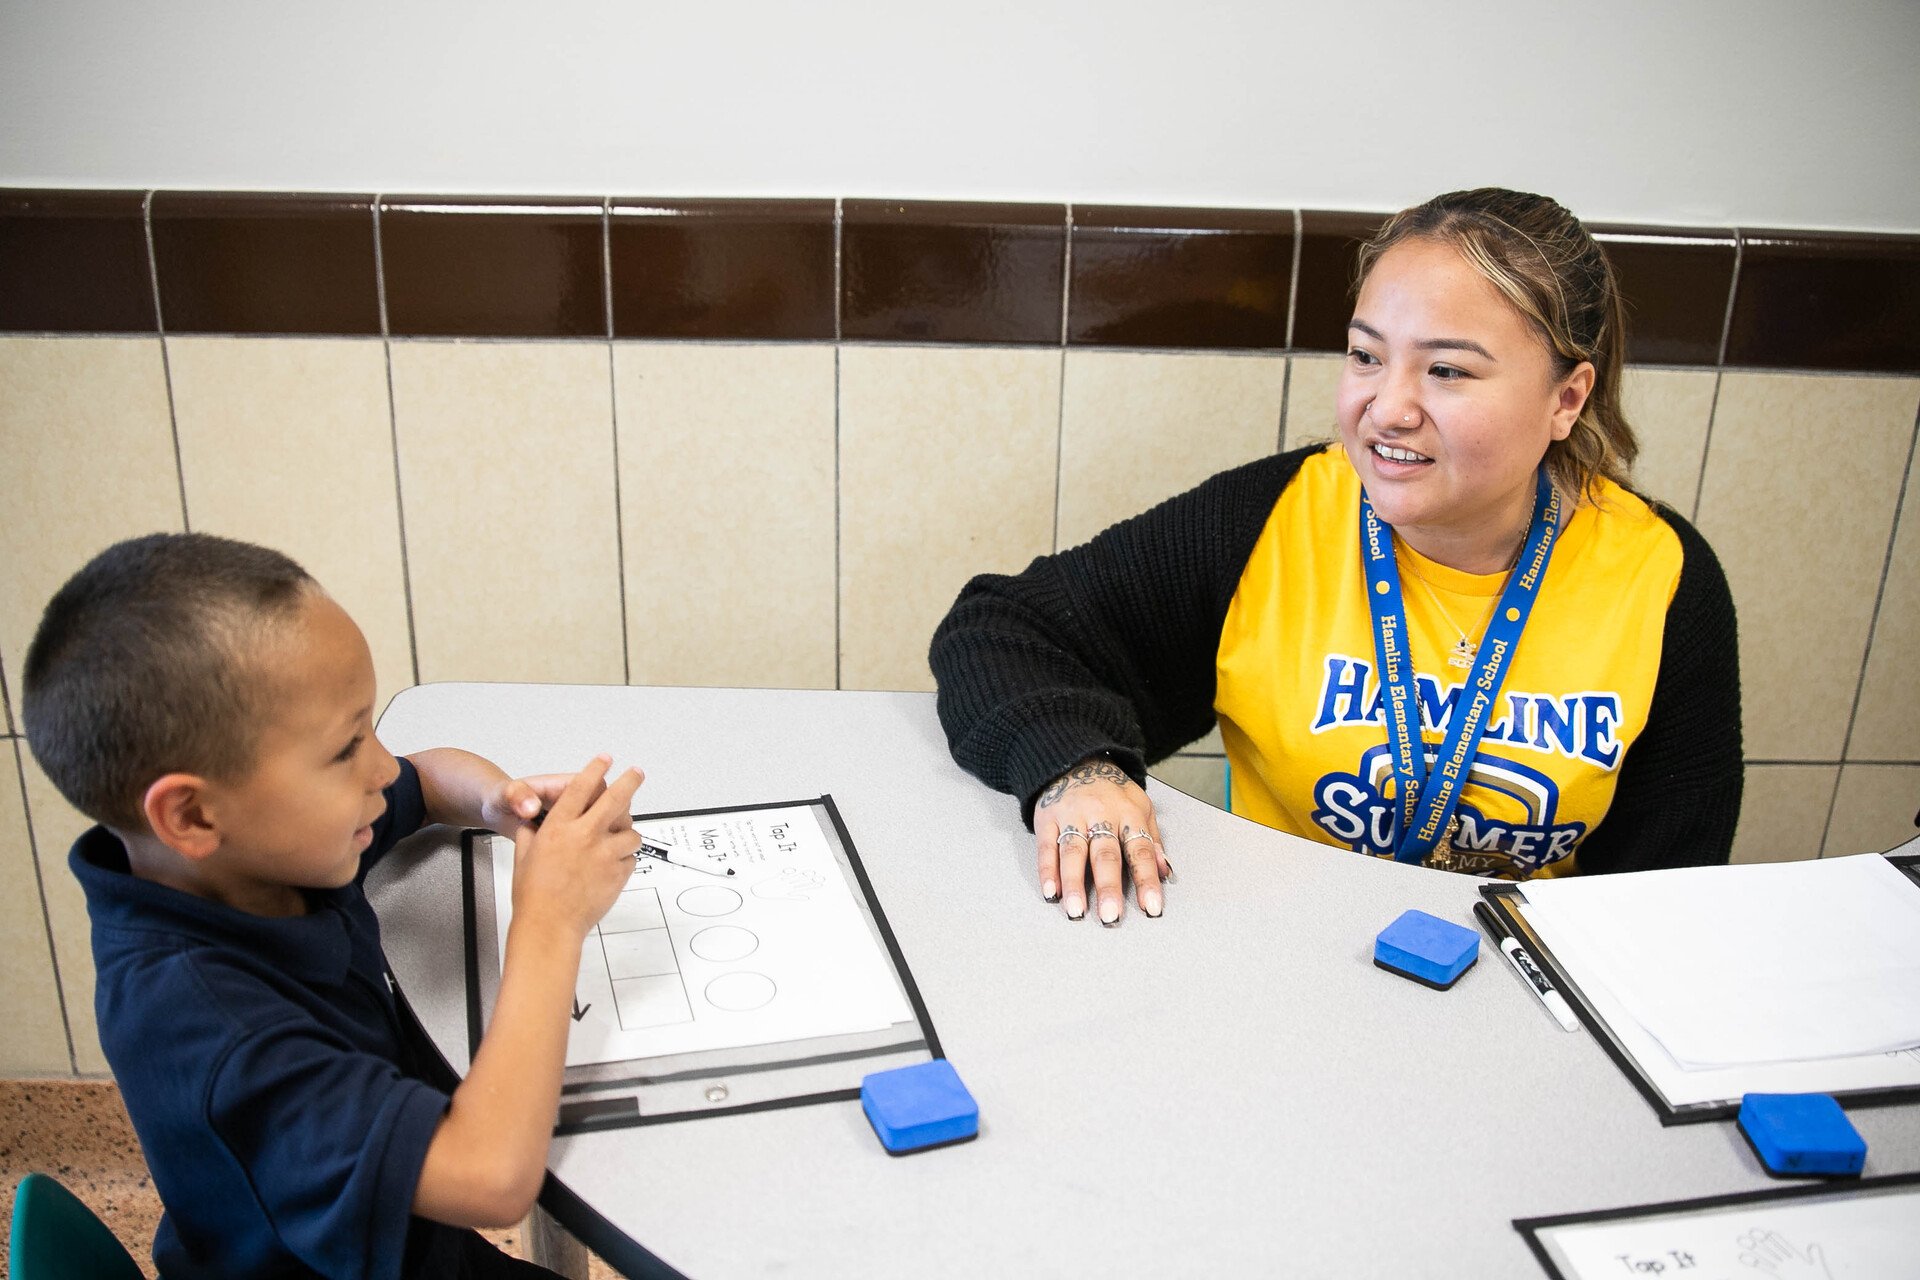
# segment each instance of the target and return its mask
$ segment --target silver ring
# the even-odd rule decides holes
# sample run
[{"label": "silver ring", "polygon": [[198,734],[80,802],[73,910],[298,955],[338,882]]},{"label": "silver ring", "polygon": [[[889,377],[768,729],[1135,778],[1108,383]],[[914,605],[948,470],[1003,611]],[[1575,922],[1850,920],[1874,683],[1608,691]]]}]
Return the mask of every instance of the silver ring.
[{"label": "silver ring", "polygon": [[1062,828],[1056,840],[1056,845],[1063,843],[1069,839],[1076,838],[1085,838],[1085,834],[1075,826],[1069,825]]},{"label": "silver ring", "polygon": [[1090,826],[1087,834],[1089,841],[1100,837],[1112,838],[1116,835],[1113,827],[1104,821],[1094,823]]},{"label": "silver ring", "polygon": [[1122,844],[1130,843],[1137,840],[1143,839],[1152,840],[1154,839],[1150,832],[1143,830],[1136,831],[1122,837]]}]

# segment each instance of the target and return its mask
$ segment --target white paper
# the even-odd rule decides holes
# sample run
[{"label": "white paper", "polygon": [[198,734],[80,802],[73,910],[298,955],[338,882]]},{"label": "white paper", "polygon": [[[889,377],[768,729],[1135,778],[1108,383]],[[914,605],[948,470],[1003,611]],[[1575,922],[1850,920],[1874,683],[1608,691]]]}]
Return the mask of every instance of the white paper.
[{"label": "white paper", "polygon": [[[1582,985],[1582,994],[1631,1059],[1670,1106],[1737,1102],[1747,1092],[1786,1093],[1820,1092],[1831,1093],[1876,1089],[1920,1087],[1920,1048],[1851,1057],[1688,1070],[1680,1066],[1603,985]],[[1533,926],[1532,908],[1522,903],[1519,913]]]},{"label": "white paper", "polygon": [[1920,1273],[1920,1188],[1912,1185],[1880,1191],[1870,1187],[1837,1191],[1831,1196],[1744,1202],[1726,1206],[1537,1229],[1538,1240],[1568,1280],[1625,1280],[1630,1277],[1689,1280],[1910,1280]]},{"label": "white paper", "polygon": [[[649,839],[673,845],[675,862],[698,862],[700,870],[643,857],[615,905],[584,945],[566,1061],[569,1067],[882,1029],[912,1017],[889,959],[874,937],[811,806],[694,815],[637,824]],[[511,917],[512,842],[494,840],[494,896],[502,958]]]},{"label": "white paper", "polygon": [[1528,919],[1576,983],[1591,996],[1602,988],[1683,1067],[1691,1070],[1862,1056],[1920,1047],[1920,888],[1879,855],[1826,860],[1665,870],[1603,877],[1532,881],[1524,887]]}]

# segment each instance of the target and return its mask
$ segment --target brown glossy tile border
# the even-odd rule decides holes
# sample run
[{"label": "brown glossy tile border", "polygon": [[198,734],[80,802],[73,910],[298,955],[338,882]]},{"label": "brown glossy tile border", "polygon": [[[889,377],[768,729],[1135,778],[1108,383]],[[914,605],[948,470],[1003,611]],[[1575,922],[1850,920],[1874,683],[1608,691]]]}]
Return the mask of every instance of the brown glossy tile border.
[{"label": "brown glossy tile border", "polygon": [[151,206],[153,245],[163,318],[167,331],[191,333],[377,335],[381,332],[371,195],[213,194],[156,191]]},{"label": "brown glossy tile border", "polygon": [[1347,323],[1352,313],[1354,273],[1359,249],[1390,215],[1303,209],[1291,344],[1295,350],[1340,352],[1346,349]]},{"label": "brown glossy tile border", "polygon": [[[387,331],[397,336],[877,341],[1320,351],[1343,350],[1355,253],[1386,215],[1360,212],[1085,206],[1052,205],[858,200],[814,200],[384,197],[171,192],[128,192],[0,189],[0,332],[128,333],[174,332],[352,334],[381,333],[380,289],[385,283]],[[1596,224],[1628,300],[1633,363],[1874,372],[1920,372],[1920,236]]]},{"label": "brown glossy tile border", "polygon": [[1613,265],[1627,308],[1628,361],[1651,364],[1712,365],[1718,363],[1736,265],[1736,237],[1734,231],[1595,224],[1591,229]]},{"label": "brown glossy tile border", "polygon": [[154,332],[156,323],[143,212],[144,192],[0,189],[0,332]]},{"label": "brown glossy tile border", "polygon": [[835,337],[835,203],[829,200],[618,200],[612,202],[608,235],[613,333],[618,338],[832,341]]},{"label": "brown glossy tile border", "polygon": [[1294,218],[1291,210],[1225,210],[1103,206],[1074,206],[1067,334],[1069,343],[1172,348],[1285,349],[1294,249]]},{"label": "brown glossy tile border", "polygon": [[1827,370],[1920,372],[1920,236],[1819,233],[1743,229],[1739,279],[1729,327],[1726,361],[1729,365]]},{"label": "brown glossy tile border", "polygon": [[570,199],[389,196],[381,199],[379,230],[390,332],[395,336],[485,337],[606,337],[604,202],[599,199]]},{"label": "brown glossy tile border", "polygon": [[842,336],[848,340],[1057,344],[1061,341],[1066,220],[1065,205],[914,202],[847,200],[842,209]]}]

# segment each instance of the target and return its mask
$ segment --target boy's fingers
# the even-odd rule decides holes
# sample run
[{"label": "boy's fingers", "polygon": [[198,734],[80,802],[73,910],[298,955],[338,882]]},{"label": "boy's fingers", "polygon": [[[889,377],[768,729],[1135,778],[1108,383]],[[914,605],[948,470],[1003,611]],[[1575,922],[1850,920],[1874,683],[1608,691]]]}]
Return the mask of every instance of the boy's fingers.
[{"label": "boy's fingers", "polygon": [[610,766],[611,757],[600,753],[570,779],[550,807],[550,812],[556,816],[571,817],[586,811],[593,803],[603,788],[606,769]]},{"label": "boy's fingers", "polygon": [[543,807],[549,807],[558,801],[565,788],[573,779],[575,775],[562,773],[550,773],[548,774],[532,775],[516,779],[516,783],[523,785],[532,792]]},{"label": "boy's fingers", "polygon": [[508,813],[524,822],[530,822],[540,814],[542,806],[542,799],[525,780],[517,779],[506,782],[501,790],[501,801]]},{"label": "boy's fingers", "polygon": [[630,767],[613,780],[593,805],[594,815],[606,818],[609,830],[631,825],[631,800],[644,779],[644,775],[638,768]]}]

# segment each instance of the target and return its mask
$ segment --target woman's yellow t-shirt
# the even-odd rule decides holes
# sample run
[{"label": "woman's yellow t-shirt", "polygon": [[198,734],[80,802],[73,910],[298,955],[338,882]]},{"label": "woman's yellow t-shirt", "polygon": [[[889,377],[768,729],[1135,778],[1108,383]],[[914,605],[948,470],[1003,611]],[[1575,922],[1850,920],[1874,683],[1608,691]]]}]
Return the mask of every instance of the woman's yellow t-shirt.
[{"label": "woman's yellow t-shirt", "polygon": [[[1577,506],[1556,543],[1546,577],[1498,696],[1499,713],[1484,734],[1459,804],[1454,868],[1489,876],[1559,875],[1576,871],[1579,843],[1608,812],[1624,753],[1644,726],[1660,665],[1664,624],[1682,567],[1682,548],[1674,531],[1639,496],[1602,481],[1594,498]],[[1232,774],[1232,809],[1239,815],[1311,839],[1389,858],[1396,803],[1358,534],[1360,481],[1339,446],[1309,457],[1275,504],[1239,582],[1219,641],[1215,706]],[[1446,662],[1463,629],[1477,641],[1507,576],[1466,574],[1433,562],[1396,539],[1424,735],[1431,756],[1448,728],[1470,673]]]}]

